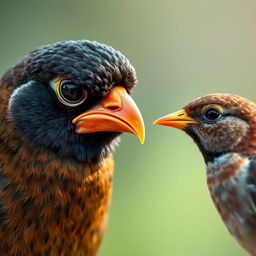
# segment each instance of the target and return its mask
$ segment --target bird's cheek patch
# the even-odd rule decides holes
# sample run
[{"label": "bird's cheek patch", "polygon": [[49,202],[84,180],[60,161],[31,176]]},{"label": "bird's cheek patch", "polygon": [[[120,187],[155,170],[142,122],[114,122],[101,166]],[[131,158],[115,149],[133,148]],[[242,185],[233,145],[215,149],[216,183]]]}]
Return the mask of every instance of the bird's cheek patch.
[{"label": "bird's cheek patch", "polygon": [[240,119],[230,120],[229,121],[225,120],[217,123],[213,125],[208,125],[208,124],[198,127],[194,127],[194,130],[198,136],[202,145],[203,145],[206,150],[211,151],[220,152],[232,150],[235,146],[239,144],[248,131],[248,124],[244,121]]},{"label": "bird's cheek patch", "polygon": [[21,85],[13,91],[9,99],[8,106],[9,117],[13,118],[14,112],[16,113],[21,110],[23,106],[22,104],[25,104],[23,100],[21,100],[25,97],[26,99],[26,94],[29,93],[31,85],[32,87],[33,85],[33,81],[30,81],[26,83],[22,85]]}]

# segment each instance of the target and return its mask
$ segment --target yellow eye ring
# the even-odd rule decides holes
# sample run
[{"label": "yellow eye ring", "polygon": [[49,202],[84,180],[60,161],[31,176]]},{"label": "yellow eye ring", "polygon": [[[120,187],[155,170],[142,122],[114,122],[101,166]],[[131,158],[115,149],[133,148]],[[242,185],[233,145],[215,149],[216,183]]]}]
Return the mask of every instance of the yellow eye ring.
[{"label": "yellow eye ring", "polygon": [[213,104],[205,106],[202,110],[202,114],[206,120],[207,119],[209,121],[214,121],[220,118],[223,112],[223,110],[220,106],[215,104]]},{"label": "yellow eye ring", "polygon": [[83,88],[82,87],[75,84],[69,79],[63,78],[59,78],[57,79],[51,83],[51,87],[54,89],[57,96],[61,103],[62,103],[67,106],[72,107],[78,106],[82,104],[87,98],[88,96],[88,92]]}]

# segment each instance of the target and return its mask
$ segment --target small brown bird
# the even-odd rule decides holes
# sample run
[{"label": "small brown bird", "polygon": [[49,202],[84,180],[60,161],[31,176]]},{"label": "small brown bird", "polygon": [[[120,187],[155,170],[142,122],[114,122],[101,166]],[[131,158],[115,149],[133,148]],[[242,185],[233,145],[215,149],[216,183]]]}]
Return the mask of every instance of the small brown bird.
[{"label": "small brown bird", "polygon": [[160,125],[171,126],[183,130],[190,135],[198,146],[205,160],[207,173],[207,181],[210,193],[214,203],[222,219],[229,231],[236,239],[243,248],[252,256],[256,256],[256,104],[246,99],[236,95],[228,94],[212,94],[196,99],[185,106],[182,110],[158,119],[154,123]]},{"label": "small brown bird", "polygon": [[112,189],[113,162],[112,153],[122,132],[136,134],[143,143],[144,139],[144,124],[137,106],[129,95],[136,82],[135,70],[126,57],[111,47],[95,42],[81,40],[58,42],[35,50],[6,72],[0,81],[0,220],[0,255],[14,256],[95,256],[105,230]]}]

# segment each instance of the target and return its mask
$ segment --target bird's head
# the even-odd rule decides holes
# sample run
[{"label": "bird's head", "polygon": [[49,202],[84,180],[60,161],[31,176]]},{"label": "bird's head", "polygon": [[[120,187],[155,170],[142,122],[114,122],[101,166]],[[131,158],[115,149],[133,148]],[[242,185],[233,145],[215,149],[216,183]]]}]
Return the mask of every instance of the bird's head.
[{"label": "bird's head", "polygon": [[136,83],[136,75],[133,67],[125,56],[111,47],[100,43],[83,40],[77,41],[66,41],[44,46],[32,52],[24,58],[4,76],[3,81],[13,85],[8,102],[8,117],[24,141],[30,146],[34,146],[54,152],[61,157],[70,157],[80,161],[90,162],[99,160],[111,152],[117,142],[117,137],[123,132],[128,132],[137,135],[142,143],[144,139],[144,126],[141,114],[129,94]]},{"label": "bird's head", "polygon": [[229,152],[238,152],[250,155],[256,153],[256,105],[247,99],[231,94],[210,94],[196,99],[186,105],[182,110],[163,117],[153,122],[158,125],[163,125],[177,128],[183,130],[190,135],[199,147],[206,161],[211,161],[216,156]]}]

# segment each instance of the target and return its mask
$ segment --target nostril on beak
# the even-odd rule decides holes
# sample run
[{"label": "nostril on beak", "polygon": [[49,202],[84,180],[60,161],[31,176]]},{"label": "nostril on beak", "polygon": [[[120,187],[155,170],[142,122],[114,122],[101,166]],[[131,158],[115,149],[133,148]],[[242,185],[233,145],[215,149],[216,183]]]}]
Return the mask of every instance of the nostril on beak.
[{"label": "nostril on beak", "polygon": [[118,105],[112,105],[114,104],[106,106],[105,107],[105,108],[111,110],[112,111],[116,111],[120,109],[121,107]]},{"label": "nostril on beak", "polygon": [[120,87],[114,87],[105,97],[102,101],[102,105],[106,110],[111,111],[116,111],[121,110],[123,105],[122,100],[122,94],[124,89],[121,86],[121,90],[120,92]]}]

